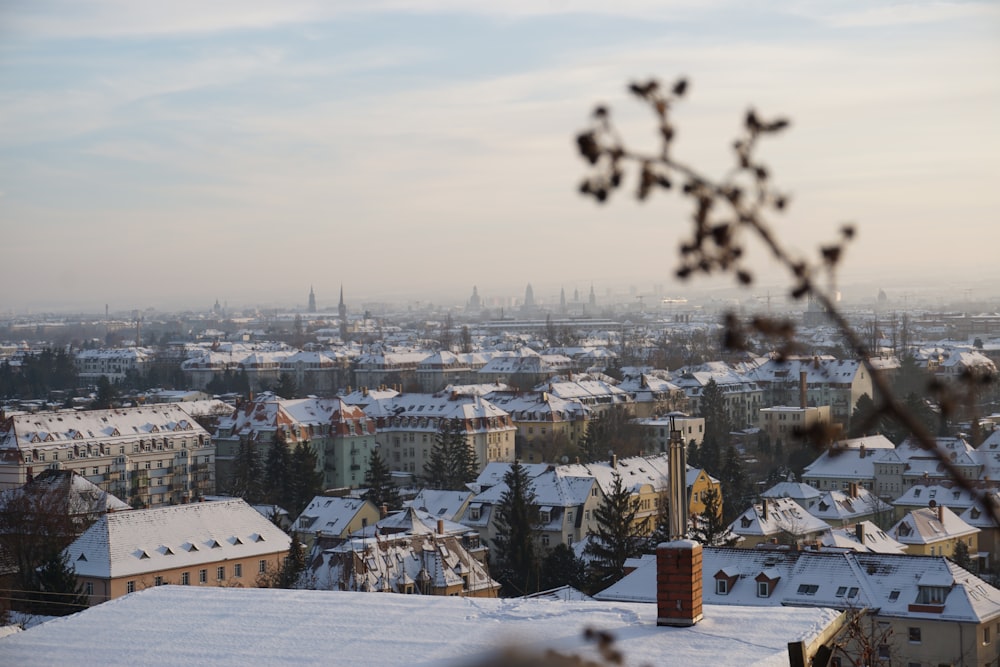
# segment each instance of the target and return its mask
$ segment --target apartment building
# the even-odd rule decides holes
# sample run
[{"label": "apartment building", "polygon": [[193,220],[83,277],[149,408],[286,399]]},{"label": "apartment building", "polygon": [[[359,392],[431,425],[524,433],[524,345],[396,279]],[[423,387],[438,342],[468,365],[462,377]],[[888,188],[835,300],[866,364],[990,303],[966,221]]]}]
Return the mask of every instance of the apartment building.
[{"label": "apartment building", "polygon": [[149,507],[186,502],[215,492],[215,445],[211,435],[177,404],[155,404],[137,407],[103,410],[74,411],[69,410],[10,416],[0,427],[0,489],[20,486],[45,469],[72,470],[104,490],[137,506]]}]

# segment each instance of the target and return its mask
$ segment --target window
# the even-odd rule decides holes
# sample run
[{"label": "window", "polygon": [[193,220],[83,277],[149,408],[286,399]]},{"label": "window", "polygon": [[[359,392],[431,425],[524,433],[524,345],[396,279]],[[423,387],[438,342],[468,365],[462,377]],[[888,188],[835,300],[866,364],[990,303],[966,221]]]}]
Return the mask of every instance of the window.
[{"label": "window", "polygon": [[801,595],[814,595],[818,590],[818,585],[802,584],[797,588],[797,593]]},{"label": "window", "polygon": [[217,568],[217,579],[220,580],[224,580],[225,578],[225,566],[220,566],[218,567]]},{"label": "window", "polygon": [[728,588],[728,579],[721,578],[716,580],[716,593],[720,595],[727,595],[729,591]]},{"label": "window", "polygon": [[126,593],[133,593],[135,590],[135,581],[128,581],[126,585]]},{"label": "window", "polygon": [[207,583],[207,569],[202,569],[200,570],[199,571],[199,583],[203,583],[201,584]]},{"label": "window", "polygon": [[891,590],[889,597],[889,601],[894,601],[898,600],[900,594],[900,590],[893,590],[892,592]]},{"label": "window", "polygon": [[769,582],[761,581],[757,583],[757,597],[769,597]]},{"label": "window", "polygon": [[988,646],[991,642],[990,627],[983,627],[983,644]]},{"label": "window", "polygon": [[259,559],[259,564],[258,572],[261,573],[265,573],[267,568],[267,565],[266,560],[262,559],[260,561]]},{"label": "window", "polygon": [[181,575],[181,585],[189,585],[190,581],[190,573],[188,572],[183,572]]},{"label": "window", "polygon": [[548,533],[543,533],[541,539],[543,546],[549,546],[550,542],[550,537]]},{"label": "window", "polygon": [[86,582],[85,587],[85,594],[88,596],[93,596],[93,583],[91,582]]},{"label": "window", "polygon": [[884,660],[888,660],[890,657],[890,649],[889,645],[885,644],[880,644],[878,647],[878,655],[879,659]]},{"label": "window", "polygon": [[909,642],[914,643],[921,643],[921,629],[918,627],[909,627],[908,630],[908,638]]},{"label": "window", "polygon": [[241,563],[237,563],[235,564],[234,565],[234,578],[238,578],[242,577],[242,565]]},{"label": "window", "polygon": [[840,586],[837,590],[835,595],[837,596],[835,597],[842,597],[846,594],[847,588],[846,586]]},{"label": "window", "polygon": [[154,579],[154,585],[157,586],[162,586],[164,582],[162,576],[156,576]]}]

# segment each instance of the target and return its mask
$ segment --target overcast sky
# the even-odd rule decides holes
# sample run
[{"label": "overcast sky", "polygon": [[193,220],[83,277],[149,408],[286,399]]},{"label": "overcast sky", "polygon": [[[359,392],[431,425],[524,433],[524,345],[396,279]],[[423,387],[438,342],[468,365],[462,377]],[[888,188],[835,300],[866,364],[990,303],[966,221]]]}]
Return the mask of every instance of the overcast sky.
[{"label": "overcast sky", "polygon": [[596,101],[610,104],[633,142],[652,146],[652,123],[624,89],[633,78],[689,76],[692,92],[675,113],[680,132],[674,154],[718,174],[730,163],[730,146],[747,107],[793,119],[793,129],[761,148],[780,185],[793,194],[793,206],[775,225],[804,254],[835,235],[840,222],[856,220],[860,232],[844,266],[841,282],[865,279],[892,287],[908,280],[966,287],[1000,279],[1000,5],[974,2],[715,2],[702,0],[321,1],[13,0],[0,8],[0,313],[72,308],[209,307],[213,302],[303,304],[313,284],[321,307],[335,305],[341,283],[351,300],[408,298],[459,302],[477,285],[483,297],[521,294],[530,281],[538,300],[623,285],[681,295],[686,288],[672,278],[686,209],[664,197],[640,206],[628,194],[601,208],[574,192],[585,171],[572,142]]}]

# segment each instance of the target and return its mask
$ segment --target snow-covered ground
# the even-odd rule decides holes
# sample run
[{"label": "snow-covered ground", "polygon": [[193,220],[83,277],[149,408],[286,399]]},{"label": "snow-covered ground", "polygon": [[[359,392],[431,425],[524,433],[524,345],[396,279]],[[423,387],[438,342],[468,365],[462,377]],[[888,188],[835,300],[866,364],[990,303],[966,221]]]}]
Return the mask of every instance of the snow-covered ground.
[{"label": "snow-covered ground", "polygon": [[164,586],[148,589],[0,639],[0,663],[20,666],[87,663],[97,665],[167,665],[232,666],[285,664],[375,666],[410,665],[477,665],[505,646],[538,654],[548,649],[595,658],[595,648],[582,637],[587,627],[611,632],[628,665],[788,665],[787,642],[812,638],[837,615],[827,609],[706,606],[704,620],[690,628],[656,627],[656,605],[646,604],[554,601],[541,599],[488,599],[399,595],[395,594]]}]

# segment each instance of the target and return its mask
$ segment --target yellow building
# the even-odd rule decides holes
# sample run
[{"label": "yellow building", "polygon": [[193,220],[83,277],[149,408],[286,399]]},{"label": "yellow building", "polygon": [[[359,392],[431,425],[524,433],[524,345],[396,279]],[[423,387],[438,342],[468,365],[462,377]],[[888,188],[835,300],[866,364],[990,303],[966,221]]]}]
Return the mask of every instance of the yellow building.
[{"label": "yellow building", "polygon": [[204,502],[145,510],[106,513],[66,549],[66,556],[92,606],[149,587],[169,584],[199,586],[256,587],[259,576],[271,574],[281,567],[289,550],[290,538],[242,499]]},{"label": "yellow building", "polygon": [[915,510],[905,516],[888,531],[893,538],[906,546],[908,554],[953,557],[958,542],[963,542],[967,547],[971,558],[975,560],[978,550],[979,528],[969,525],[943,504]]}]

